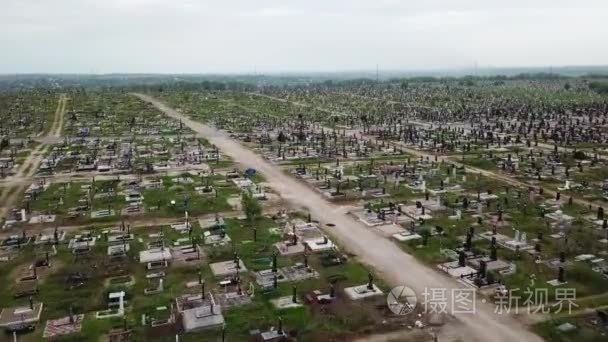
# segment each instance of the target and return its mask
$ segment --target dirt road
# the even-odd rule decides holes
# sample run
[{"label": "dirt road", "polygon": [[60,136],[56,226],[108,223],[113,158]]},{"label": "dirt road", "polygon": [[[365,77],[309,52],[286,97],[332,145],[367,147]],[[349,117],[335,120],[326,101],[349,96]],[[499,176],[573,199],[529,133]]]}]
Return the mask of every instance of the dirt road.
[{"label": "dirt road", "polygon": [[[310,211],[313,216],[322,222],[335,224],[334,228],[322,227],[350,252],[356,255],[359,260],[376,270],[391,285],[407,285],[416,291],[420,297],[426,288],[446,288],[450,299],[450,289],[459,289],[463,286],[454,280],[427,267],[403,251],[394,243],[375,233],[359,222],[344,214],[340,207],[331,204],[315,191],[282,172],[279,167],[273,165],[232,139],[226,134],[211,127],[192,120],[153,98],[142,94],[133,94],[141,99],[151,103],[169,116],[182,122],[196,132],[202,134],[220,149],[240,163],[254,168],[264,174],[270,186],[289,203],[296,207],[303,207]],[[449,324],[442,329],[439,340],[492,341],[543,341],[539,337],[527,330],[525,326],[511,317],[495,314],[492,306],[477,301],[476,314],[455,314],[457,322]]]},{"label": "dirt road", "polygon": [[46,141],[45,137],[52,137],[57,138],[61,136],[66,108],[68,99],[63,93],[59,99],[57,108],[50,128],[46,136],[41,139],[42,143],[34,148],[24,161],[18,168],[15,174],[4,179],[9,185],[3,188],[0,194],[0,222],[7,218],[10,209],[13,208],[19,198],[30,184],[40,165],[40,164],[51,147]]}]

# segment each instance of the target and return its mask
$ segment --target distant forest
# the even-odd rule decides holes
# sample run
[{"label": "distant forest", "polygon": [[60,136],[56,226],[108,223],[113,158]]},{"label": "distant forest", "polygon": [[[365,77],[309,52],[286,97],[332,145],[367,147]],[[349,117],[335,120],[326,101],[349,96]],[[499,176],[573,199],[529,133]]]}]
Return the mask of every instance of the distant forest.
[{"label": "distant forest", "polygon": [[417,73],[395,72],[383,72],[382,77],[374,72],[299,73],[292,73],[264,75],[202,75],[186,74],[182,75],[156,74],[107,74],[103,75],[43,74],[0,75],[0,92],[17,91],[27,89],[36,89],[49,91],[72,88],[94,89],[99,88],[121,88],[125,90],[156,91],[171,90],[217,90],[250,91],[258,88],[277,87],[305,87],[314,86],[331,87],[354,86],[378,86],[400,84],[404,87],[411,83],[456,82],[462,85],[472,86],[479,82],[493,82],[497,84],[508,81],[534,80],[543,81],[577,79],[585,79],[590,89],[602,94],[608,94],[608,67],[566,67],[553,69],[547,72],[546,68],[492,69],[496,74],[490,74],[488,69],[469,74],[462,71]]}]

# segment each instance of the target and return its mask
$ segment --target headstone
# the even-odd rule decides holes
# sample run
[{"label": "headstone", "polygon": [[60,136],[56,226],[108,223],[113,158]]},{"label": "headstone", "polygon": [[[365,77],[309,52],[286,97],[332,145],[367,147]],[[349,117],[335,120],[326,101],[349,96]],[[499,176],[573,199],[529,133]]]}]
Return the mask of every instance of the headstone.
[{"label": "headstone", "polygon": [[565,283],[565,273],[564,268],[560,266],[558,269],[558,278],[557,278],[560,283]]},{"label": "headstone", "polygon": [[458,266],[461,267],[465,267],[465,264],[466,256],[464,252],[465,251],[459,251],[458,258],[459,256],[458,262]]}]

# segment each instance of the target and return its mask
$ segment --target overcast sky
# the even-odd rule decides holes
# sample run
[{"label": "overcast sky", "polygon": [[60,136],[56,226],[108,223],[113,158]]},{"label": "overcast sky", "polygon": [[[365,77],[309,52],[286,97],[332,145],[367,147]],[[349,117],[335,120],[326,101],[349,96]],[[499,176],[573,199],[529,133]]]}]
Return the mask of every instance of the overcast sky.
[{"label": "overcast sky", "polygon": [[409,70],[472,67],[476,61],[480,67],[493,66],[608,65],[608,0],[285,0],[223,0],[219,1],[191,0],[0,0],[0,73],[54,72],[85,73],[135,72],[190,73],[256,72],[373,70],[378,63],[381,70]]}]

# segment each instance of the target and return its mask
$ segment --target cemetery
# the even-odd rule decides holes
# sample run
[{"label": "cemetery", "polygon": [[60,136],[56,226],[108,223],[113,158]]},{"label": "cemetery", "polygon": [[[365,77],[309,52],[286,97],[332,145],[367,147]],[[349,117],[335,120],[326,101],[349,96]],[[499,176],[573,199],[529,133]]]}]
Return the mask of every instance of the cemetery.
[{"label": "cemetery", "polygon": [[[513,288],[523,288],[533,279],[537,287],[567,284],[576,288],[579,296],[602,295],[601,284],[606,284],[602,257],[607,250],[603,208],[605,159],[600,145],[605,142],[605,133],[596,128],[606,119],[601,97],[587,93],[580,87],[573,94],[564,94],[552,81],[543,86],[508,84],[509,89],[524,88],[542,100],[551,99],[552,107],[540,107],[530,121],[508,121],[498,114],[505,109],[472,100],[466,109],[455,107],[460,91],[477,91],[482,96],[508,96],[512,108],[539,105],[512,93],[499,93],[497,86],[482,93],[481,88],[454,86],[444,105],[453,107],[449,115],[433,113],[424,99],[396,89],[384,88],[381,101],[373,88],[339,88],[333,92],[305,89],[266,89],[259,97],[229,95],[221,102],[221,96],[199,98],[200,103],[210,103],[210,111],[203,113],[189,112],[179,93],[166,99],[191,115],[216,124],[271,162],[280,164],[284,171],[331,200],[346,204],[356,202],[360,209],[350,210],[351,215],[384,237],[393,239],[406,251],[473,286],[483,288],[493,284]],[[280,255],[301,255],[304,244],[302,237],[287,230],[283,241],[275,245]],[[279,270],[258,275],[262,284],[282,283],[286,277]],[[493,106],[482,123],[468,123],[467,118],[485,106]],[[244,111],[263,124],[242,127]],[[588,260],[575,262],[586,250],[596,251]],[[413,84],[432,94],[442,89]],[[565,260],[561,266],[554,263],[561,255]],[[346,113],[334,117],[328,113]],[[566,116],[575,111],[579,116]],[[277,122],[276,116],[287,117]]]},{"label": "cemetery", "polygon": [[6,136],[12,139],[21,139],[35,136],[45,131],[45,127],[50,128],[49,123],[52,123],[55,110],[57,106],[57,94],[44,91],[36,91],[35,90],[17,93],[4,93],[0,94],[0,106],[3,110],[2,113],[3,117],[0,136],[4,137]]},{"label": "cemetery", "polygon": [[[148,340],[263,341],[305,341],[346,340],[403,330],[426,333],[421,340],[432,341],[434,329],[441,331],[444,321],[417,309],[413,315],[396,315],[387,308],[386,297],[394,286],[405,285],[420,288],[422,280],[409,276],[409,264],[398,270],[375,269],[378,246],[389,246],[420,264],[428,274],[461,288],[472,289],[491,305],[502,295],[522,296],[524,289],[548,289],[548,303],[557,303],[555,289],[576,289],[578,307],[573,315],[555,314],[531,318],[531,329],[548,340],[573,341],[576,331],[600,341],[607,332],[608,277],[608,172],[606,97],[589,90],[585,79],[559,80],[504,80],[500,85],[482,78],[474,81],[442,79],[409,81],[390,80],[371,85],[321,83],[307,86],[257,87],[250,91],[220,90],[146,89],[148,94],[174,108],[177,115],[168,114],[144,98],[114,89],[65,89],[65,93],[29,91],[0,95],[0,185],[2,216],[0,235],[0,316],[1,340],[18,330],[19,340]],[[219,132],[208,136],[192,128],[185,118],[208,124]],[[237,155],[233,143],[248,152],[246,157]],[[323,203],[326,212],[314,211],[314,202]]]},{"label": "cemetery", "polygon": [[[316,222],[307,222],[302,213],[284,211],[274,218],[258,214],[252,219],[221,216],[199,219],[187,215],[166,225],[134,224],[127,219],[114,223],[91,224],[87,230],[46,229],[41,236],[49,236],[37,245],[26,235],[13,237],[17,242],[8,242],[6,249],[17,253],[12,260],[3,261],[0,267],[12,269],[21,264],[21,273],[4,274],[5,280],[12,276],[21,292],[26,291],[26,282],[35,282],[37,290],[13,297],[4,296],[7,285],[2,281],[3,309],[0,321],[7,334],[16,329],[21,338],[117,338],[121,336],[142,336],[172,339],[176,333],[195,338],[219,338],[222,334],[238,340],[272,335],[291,336],[325,336],[321,330],[301,330],[303,321],[322,326],[329,316],[350,315],[349,307],[363,308],[356,325],[335,325],[339,335],[350,335],[364,329],[376,329],[387,326],[381,322],[387,313],[376,309],[386,288],[380,279],[374,282],[375,297],[355,302],[348,295],[349,288],[367,284],[370,272],[357,261],[308,248],[301,253],[281,255],[277,244],[294,232],[300,241],[307,246],[317,238],[321,244],[324,236]],[[325,292],[332,288],[332,304],[326,300],[327,313],[312,317],[310,310],[318,310],[317,304],[307,300],[307,294],[316,291]],[[221,231],[232,239],[227,243],[206,244],[204,238],[209,231],[219,235]],[[392,317],[391,329],[397,329],[404,321]],[[286,325],[283,334],[277,333],[277,321]],[[338,247],[328,239],[332,253],[340,253]],[[34,259],[33,267],[22,263]],[[341,261],[329,263],[328,258]]]}]

